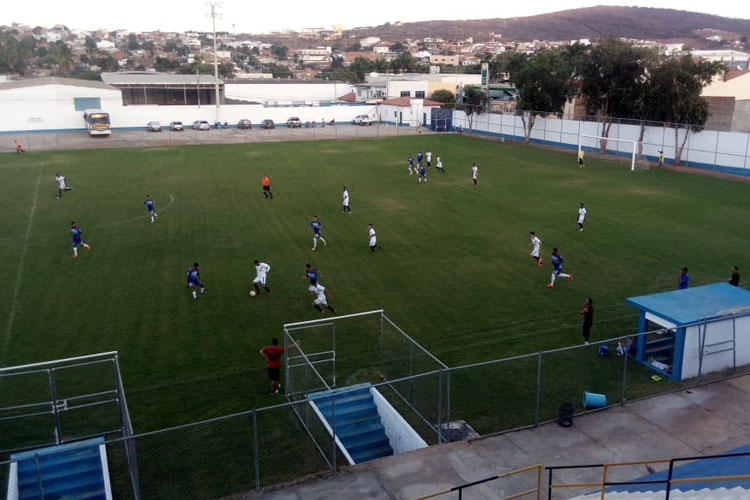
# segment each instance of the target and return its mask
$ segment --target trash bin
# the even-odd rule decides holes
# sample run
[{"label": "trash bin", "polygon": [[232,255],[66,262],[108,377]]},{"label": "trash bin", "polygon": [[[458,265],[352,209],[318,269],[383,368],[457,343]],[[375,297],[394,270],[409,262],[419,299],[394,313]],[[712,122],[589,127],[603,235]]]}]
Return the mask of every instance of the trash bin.
[{"label": "trash bin", "polygon": [[558,411],[558,424],[564,427],[568,427],[572,426],[573,422],[574,412],[575,408],[574,404],[565,402],[560,407]]}]

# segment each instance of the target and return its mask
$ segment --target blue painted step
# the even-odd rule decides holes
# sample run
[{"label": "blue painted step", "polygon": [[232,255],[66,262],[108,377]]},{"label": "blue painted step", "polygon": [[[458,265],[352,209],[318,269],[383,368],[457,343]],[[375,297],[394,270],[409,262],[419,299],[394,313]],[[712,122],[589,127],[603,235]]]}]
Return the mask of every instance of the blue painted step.
[{"label": "blue painted step", "polygon": [[[105,443],[103,438],[93,438],[85,441],[50,447],[14,454],[11,458],[17,460],[17,471],[19,500],[37,500],[41,498],[39,484],[40,475],[45,498],[72,500],[106,500],[106,487],[104,481],[103,466],[98,445]],[[35,458],[38,454],[38,468]],[[43,455],[50,452],[55,454]]]},{"label": "blue painted step", "polygon": [[371,384],[367,383],[332,390],[313,393],[308,395],[331,427],[335,420],[336,436],[356,464],[377,458],[393,455],[393,453],[372,396],[370,392]]}]

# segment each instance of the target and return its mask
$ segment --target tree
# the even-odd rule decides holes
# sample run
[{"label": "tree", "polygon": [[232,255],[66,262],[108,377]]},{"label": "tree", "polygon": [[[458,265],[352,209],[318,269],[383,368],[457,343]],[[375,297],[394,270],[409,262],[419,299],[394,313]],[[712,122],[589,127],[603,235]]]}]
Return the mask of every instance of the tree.
[{"label": "tree", "polygon": [[179,67],[180,65],[178,61],[173,60],[166,58],[156,57],[155,64],[155,69],[158,71],[173,71]]},{"label": "tree", "polygon": [[355,42],[350,46],[346,48],[346,51],[361,51],[362,49],[362,47],[359,41],[358,41],[356,42]]},{"label": "tree", "polygon": [[469,128],[469,134],[472,134],[473,121],[474,115],[480,115],[485,109],[487,101],[487,95],[479,86],[466,86],[464,89],[464,93],[462,101],[456,103],[456,109],[464,111],[467,117]]},{"label": "tree", "polygon": [[287,59],[288,49],[286,46],[282,45],[273,45],[271,48],[271,53],[279,60],[285,60]]},{"label": "tree", "polygon": [[549,113],[558,113],[562,111],[571,91],[571,68],[558,53],[548,50],[544,50],[533,55],[520,70],[515,73],[512,79],[519,91],[519,99],[517,105],[521,110],[525,110],[521,117],[525,133],[525,143],[529,143],[532,130],[537,117]]},{"label": "tree", "polygon": [[164,49],[166,52],[178,52],[179,47],[176,41],[172,40],[167,40],[165,44]]},{"label": "tree", "polygon": [[431,94],[429,98],[434,101],[439,102],[443,104],[451,105],[455,104],[456,100],[455,94],[449,90],[441,89],[435,91]]},{"label": "tree", "polygon": [[137,36],[135,33],[130,33],[129,35],[128,33],[128,38],[127,49],[130,50],[138,50],[140,49],[140,45],[138,41]]},{"label": "tree", "polygon": [[25,63],[22,54],[21,46],[13,35],[3,30],[0,34],[0,73],[6,73],[17,72],[23,74],[25,67]]},{"label": "tree", "polygon": [[396,59],[392,60],[390,66],[392,70],[404,72],[405,71],[415,71],[418,65],[417,62],[412,55],[408,52],[402,52]]},{"label": "tree", "polygon": [[[709,114],[709,105],[707,100],[701,96],[702,88],[711,82],[714,76],[726,71],[721,62],[695,61],[688,54],[678,58],[667,58],[651,69],[648,84],[645,89],[642,110],[648,119],[666,122],[675,130],[675,165],[679,165],[682,153],[690,131],[698,132],[707,121]],[[685,130],[681,143],[679,137],[681,128]]]},{"label": "tree", "polygon": [[85,40],[85,45],[86,49],[89,54],[92,54],[97,52],[97,46],[96,41],[93,37],[87,36]]},{"label": "tree", "polygon": [[656,53],[650,49],[638,47],[611,36],[593,47],[587,60],[581,69],[581,93],[586,99],[587,111],[591,114],[600,114],[602,119],[602,128],[600,134],[603,138],[600,142],[602,154],[606,151],[607,139],[614,117],[632,117],[647,76],[647,70]]},{"label": "tree", "polygon": [[407,48],[404,44],[400,42],[396,42],[396,43],[390,46],[389,49],[392,52],[403,52],[407,50]]},{"label": "tree", "polygon": [[144,42],[141,47],[143,50],[147,50],[150,54],[152,56],[154,55],[155,51],[155,44],[154,42],[149,40],[149,41]]}]

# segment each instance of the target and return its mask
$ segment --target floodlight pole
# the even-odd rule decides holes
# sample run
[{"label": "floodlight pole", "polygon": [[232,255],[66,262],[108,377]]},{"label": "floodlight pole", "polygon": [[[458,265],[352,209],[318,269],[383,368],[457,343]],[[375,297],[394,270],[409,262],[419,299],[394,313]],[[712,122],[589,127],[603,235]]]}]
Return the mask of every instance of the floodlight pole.
[{"label": "floodlight pole", "polygon": [[219,87],[218,70],[217,47],[216,37],[215,20],[217,16],[216,8],[221,6],[220,2],[209,2],[206,4],[210,7],[211,11],[210,15],[212,19],[213,41],[214,76],[215,78],[215,90],[216,112],[215,123],[219,123],[220,119],[220,100]]}]

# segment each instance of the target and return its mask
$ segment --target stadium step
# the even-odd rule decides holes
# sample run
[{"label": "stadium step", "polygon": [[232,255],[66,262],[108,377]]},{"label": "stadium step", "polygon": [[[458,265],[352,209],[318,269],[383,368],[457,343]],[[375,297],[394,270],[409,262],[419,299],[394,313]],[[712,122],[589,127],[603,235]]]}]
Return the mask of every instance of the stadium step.
[{"label": "stadium step", "polygon": [[[44,498],[63,498],[67,500],[105,500],[107,496],[99,445],[104,443],[104,438],[95,438],[83,442],[73,443],[15,454],[10,458],[17,460],[18,500],[41,499],[40,482]],[[44,455],[51,452],[55,454]]]},{"label": "stadium step", "polygon": [[377,458],[392,455],[393,451],[390,445],[376,405],[370,392],[371,384],[367,383],[349,387],[309,394],[308,397],[331,427],[335,420],[336,436],[341,445],[356,464]]}]

